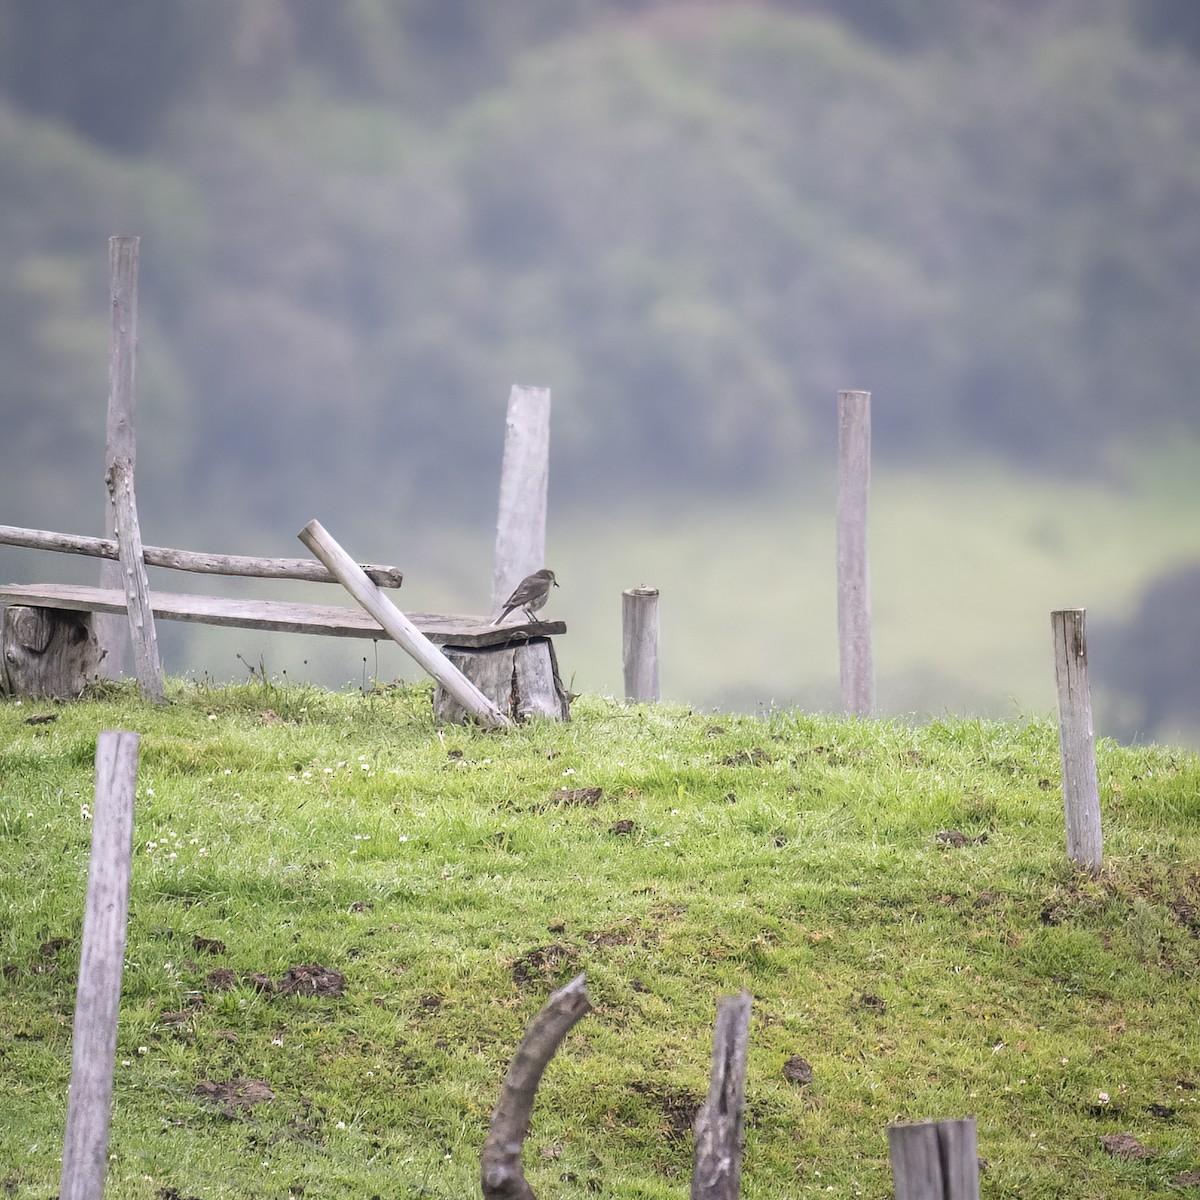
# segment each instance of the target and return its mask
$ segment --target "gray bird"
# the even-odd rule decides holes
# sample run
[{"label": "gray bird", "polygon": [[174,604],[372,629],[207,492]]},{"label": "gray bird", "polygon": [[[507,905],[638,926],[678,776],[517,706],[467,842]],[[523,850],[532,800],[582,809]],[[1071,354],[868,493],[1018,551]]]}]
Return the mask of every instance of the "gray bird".
[{"label": "gray bird", "polygon": [[532,621],[537,619],[535,615],[546,603],[552,586],[558,587],[553,570],[542,569],[523,579],[518,585],[506,602],[502,612],[491,624],[501,623],[513,610],[522,609]]}]

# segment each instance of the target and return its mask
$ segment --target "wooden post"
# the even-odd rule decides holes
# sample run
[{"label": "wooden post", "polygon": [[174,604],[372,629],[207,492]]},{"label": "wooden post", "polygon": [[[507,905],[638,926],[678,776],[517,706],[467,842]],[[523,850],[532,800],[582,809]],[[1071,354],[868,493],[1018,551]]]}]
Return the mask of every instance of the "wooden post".
[{"label": "wooden post", "polygon": [[1062,768],[1062,785],[1068,859],[1094,872],[1102,866],[1103,845],[1085,630],[1085,609],[1056,610],[1051,614],[1060,723],[1060,749]]},{"label": "wooden post", "polygon": [[691,1200],[738,1200],[741,1164],[744,1141],[745,1082],[751,998],[744,990],[738,996],[722,998],[718,1006],[709,1090],[694,1124],[694,1161],[691,1191]]},{"label": "wooden post", "polygon": [[[494,701],[501,712],[519,723],[533,716],[562,721],[570,720],[570,697],[560,679],[552,638],[546,637],[517,641],[509,645],[470,647],[447,643],[441,648],[446,660],[456,668],[486,696]],[[440,723],[461,724],[469,714],[455,697],[442,687],[437,687],[433,697],[434,716]]]},{"label": "wooden post", "polygon": [[521,579],[545,566],[551,393],[547,388],[513,385],[508,405],[499,498],[491,613],[497,613]]},{"label": "wooden post", "polygon": [[639,587],[623,591],[623,669],[626,702],[656,702],[660,700],[659,621],[659,590],[651,587]]},{"label": "wooden post", "polygon": [[369,578],[363,570],[317,521],[313,520],[298,534],[299,538],[351,594],[354,598],[407,653],[472,715],[491,727],[512,725],[510,719],[448,660],[442,653],[383,593]]},{"label": "wooden post", "polygon": [[837,520],[838,617],[841,691],[844,710],[851,715],[869,716],[875,709],[875,688],[872,646],[871,611],[867,542],[871,436],[870,391],[838,391],[838,469]]},{"label": "wooden post", "polygon": [[105,730],[97,738],[92,842],[72,1042],[72,1064],[60,1191],[61,1200],[101,1200],[106,1172],[121,980],[125,947],[132,855],[132,840],[139,734]]},{"label": "wooden post", "polygon": [[488,1136],[481,1155],[481,1181],[484,1200],[535,1200],[535,1195],[523,1172],[521,1152],[528,1133],[536,1094],[544,1070],[566,1035],[591,1007],[584,974],[580,975],[552,994],[529,1026],[512,1060],[490,1123]]},{"label": "wooden post", "polygon": [[[115,463],[120,460],[127,462],[131,480],[136,460],[135,411],[136,401],[136,358],[138,331],[138,279],[140,239],[135,236],[118,236],[109,239],[111,322],[105,475],[106,482]],[[122,675],[127,659],[127,623],[117,616],[97,615],[95,629],[101,652],[102,672],[110,679]],[[124,588],[124,573],[118,564],[101,563],[100,586],[116,589]],[[105,507],[104,525],[106,537],[111,538],[116,534],[115,511],[110,498]]]},{"label": "wooden post", "polygon": [[123,588],[126,596],[128,624],[134,655],[136,675],[142,696],[155,703],[162,703],[165,699],[163,672],[158,647],[134,494],[132,465],[119,457],[110,467],[107,477],[114,513]]},{"label": "wooden post", "polygon": [[976,1121],[972,1117],[959,1120],[892,1125],[887,1129],[896,1200],[980,1200]]},{"label": "wooden post", "polygon": [[89,613],[16,604],[5,607],[0,635],[0,693],[37,698],[78,698],[98,676],[100,659],[93,628],[94,617]]}]

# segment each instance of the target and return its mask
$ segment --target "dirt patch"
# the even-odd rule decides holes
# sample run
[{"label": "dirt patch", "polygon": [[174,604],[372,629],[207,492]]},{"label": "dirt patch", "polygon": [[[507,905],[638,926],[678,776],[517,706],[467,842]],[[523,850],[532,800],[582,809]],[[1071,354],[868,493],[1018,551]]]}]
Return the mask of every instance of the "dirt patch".
[{"label": "dirt patch", "polygon": [[1107,1153],[1116,1157],[1127,1159],[1138,1160],[1153,1157],[1155,1152],[1141,1144],[1135,1137],[1128,1133],[1104,1135],[1100,1139],[1100,1146]]},{"label": "dirt patch", "polygon": [[720,760],[723,766],[761,766],[772,761],[771,757],[766,750],[760,747],[754,747],[727,755]]},{"label": "dirt patch", "polygon": [[344,995],[344,976],[339,972],[328,969],[319,964],[300,964],[289,967],[277,984],[279,994],[285,996],[293,995],[338,998]]},{"label": "dirt patch", "polygon": [[794,1086],[803,1087],[813,1082],[814,1074],[811,1064],[801,1056],[793,1055],[786,1060],[782,1068],[782,1073],[785,1080]]},{"label": "dirt patch", "polygon": [[536,948],[519,957],[513,964],[512,971],[514,982],[519,986],[534,984],[543,984],[564,972],[564,968],[570,968],[578,957],[579,947],[571,944],[553,943],[548,945]]},{"label": "dirt patch", "polygon": [[613,823],[609,830],[611,834],[619,836],[629,836],[635,831],[635,824],[633,820],[629,819],[621,819]]},{"label": "dirt patch", "polygon": [[986,844],[988,840],[988,834],[984,833],[972,838],[956,829],[938,831],[935,835],[935,842],[954,848],[961,848],[969,845]]},{"label": "dirt patch", "polygon": [[663,1119],[663,1137],[669,1143],[677,1144],[691,1137],[696,1118],[703,1100],[684,1090],[647,1082],[638,1081],[630,1084],[631,1090],[647,1099],[656,1107]]},{"label": "dirt patch", "polygon": [[192,942],[194,950],[199,953],[217,956],[226,954],[227,949],[226,944],[221,940],[197,934],[193,936]]},{"label": "dirt patch", "polygon": [[225,1082],[206,1080],[200,1082],[194,1090],[194,1095],[203,1102],[213,1104],[226,1118],[235,1119],[242,1112],[250,1110],[258,1105],[275,1101],[275,1093],[265,1081],[251,1079],[235,1078]]}]

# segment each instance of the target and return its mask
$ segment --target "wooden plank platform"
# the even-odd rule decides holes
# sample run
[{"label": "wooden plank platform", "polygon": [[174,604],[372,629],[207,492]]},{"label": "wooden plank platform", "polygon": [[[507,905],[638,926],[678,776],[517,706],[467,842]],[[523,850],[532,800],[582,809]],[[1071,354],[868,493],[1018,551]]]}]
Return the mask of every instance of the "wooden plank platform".
[{"label": "wooden plank platform", "polygon": [[[152,591],[150,597],[154,618],[250,629],[387,640],[389,636],[365,610],[335,605],[304,604],[273,600],[228,599],[203,595],[180,595]],[[419,613],[404,614],[434,643],[471,647],[495,646],[566,633],[565,622],[524,622],[492,626],[485,617]],[[92,586],[0,584],[0,603],[98,613],[126,613],[124,592]]]}]

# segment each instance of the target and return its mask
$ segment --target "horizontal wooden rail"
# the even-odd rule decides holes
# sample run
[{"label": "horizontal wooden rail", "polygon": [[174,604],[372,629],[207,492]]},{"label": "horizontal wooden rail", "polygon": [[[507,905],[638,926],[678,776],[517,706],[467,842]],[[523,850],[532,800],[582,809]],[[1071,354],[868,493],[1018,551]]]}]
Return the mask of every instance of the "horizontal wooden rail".
[{"label": "horizontal wooden rail", "polygon": [[[389,636],[375,618],[360,609],[337,605],[291,603],[277,600],[235,599],[198,595],[184,595],[150,591],[150,605],[155,618],[238,628],[384,640]],[[431,642],[470,647],[498,646],[567,632],[564,622],[530,622],[501,626],[492,625],[486,616],[410,613],[406,616]],[[0,585],[0,605],[25,606],[81,612],[124,614],[128,609],[123,591],[78,585],[11,585]]]},{"label": "horizontal wooden rail", "polygon": [[[142,548],[146,565],[199,573],[271,579],[290,579],[314,582],[337,583],[336,578],[320,564],[310,559],[288,558],[264,558],[245,556],[208,554],[146,545]],[[0,525],[0,544],[118,560],[119,552],[116,540]],[[380,587],[400,588],[404,574],[396,567],[376,564],[361,564],[368,577]]]}]

